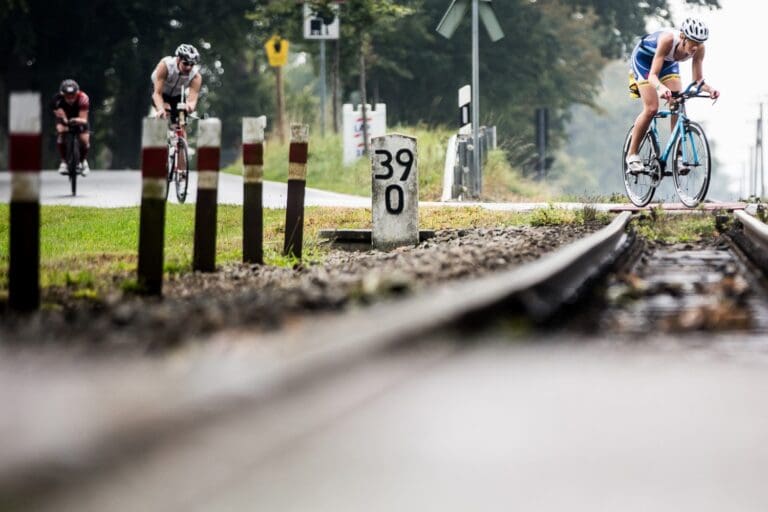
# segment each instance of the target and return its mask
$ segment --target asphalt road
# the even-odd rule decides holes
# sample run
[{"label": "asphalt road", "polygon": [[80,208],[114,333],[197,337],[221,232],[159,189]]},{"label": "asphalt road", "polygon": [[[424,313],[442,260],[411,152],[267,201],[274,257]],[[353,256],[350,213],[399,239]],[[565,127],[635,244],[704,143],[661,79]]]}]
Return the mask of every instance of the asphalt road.
[{"label": "asphalt road", "polygon": [[[42,171],[41,204],[101,207],[125,207],[140,205],[141,178],[140,171],[92,171],[87,178],[78,180],[78,197],[71,197],[68,180],[54,171]],[[305,206],[324,206],[358,208],[371,208],[371,198],[306,188]],[[536,202],[498,203],[463,201],[440,202],[420,201],[420,206],[480,207],[488,210],[505,211],[529,211],[550,206],[552,202]],[[219,204],[243,204],[242,176],[221,173],[219,182],[218,199]],[[264,206],[268,208],[285,208],[288,186],[284,183],[266,181],[264,185]],[[10,191],[10,173],[0,170],[0,203],[9,203]],[[630,204],[604,203],[590,203],[589,206],[601,211],[613,211],[638,210]],[[703,205],[703,209],[744,209],[745,204],[716,202]],[[192,172],[187,203],[194,203],[196,198],[197,175]],[[562,203],[556,203],[557,208],[572,209],[584,209],[585,203]],[[687,210],[682,204],[666,203],[662,206],[666,210]],[[168,200],[173,203],[177,202],[172,190]]]},{"label": "asphalt road", "polygon": [[[67,178],[54,171],[43,171],[42,176],[41,203],[52,205],[88,206],[97,207],[126,207],[139,205],[141,197],[141,171],[96,171],[91,172],[89,176],[78,180],[78,194],[75,198],[71,195]],[[308,188],[305,197],[305,206],[371,207],[371,198],[335,193]],[[218,200],[219,204],[243,204],[243,184],[241,176],[222,173],[219,179]],[[264,183],[264,206],[270,208],[285,208],[287,193],[287,184],[268,181]],[[10,197],[10,172],[0,172],[0,202],[7,203]],[[189,194],[186,202],[194,203],[196,199],[197,174],[193,172],[190,179]],[[168,200],[173,203],[177,202],[172,189]]]}]

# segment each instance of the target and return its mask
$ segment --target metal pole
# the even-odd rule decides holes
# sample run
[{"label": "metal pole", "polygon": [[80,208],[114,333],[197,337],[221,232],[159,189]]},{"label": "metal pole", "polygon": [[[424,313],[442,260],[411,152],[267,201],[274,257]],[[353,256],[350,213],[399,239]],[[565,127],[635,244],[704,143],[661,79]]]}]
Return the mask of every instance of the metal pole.
[{"label": "metal pole", "polygon": [[756,184],[754,168],[754,157],[755,153],[754,146],[751,146],[749,152],[749,196],[751,197],[755,195],[755,184]]},{"label": "metal pole", "polygon": [[758,147],[759,154],[757,156],[760,160],[760,196],[761,198],[765,197],[765,175],[764,173],[765,167],[763,163],[763,159],[765,155],[763,151],[763,105],[764,104],[760,103],[760,121],[757,126],[758,126],[758,131],[757,138],[759,146]]},{"label": "metal pole", "polygon": [[320,107],[321,111],[320,120],[320,127],[321,137],[324,137],[326,121],[326,47],[325,40],[320,39]]},{"label": "metal pole", "polygon": [[[473,158],[474,173],[480,174],[479,129],[479,13],[478,0],[472,0],[472,106],[471,110],[472,114]],[[477,194],[481,193],[478,189]]]}]

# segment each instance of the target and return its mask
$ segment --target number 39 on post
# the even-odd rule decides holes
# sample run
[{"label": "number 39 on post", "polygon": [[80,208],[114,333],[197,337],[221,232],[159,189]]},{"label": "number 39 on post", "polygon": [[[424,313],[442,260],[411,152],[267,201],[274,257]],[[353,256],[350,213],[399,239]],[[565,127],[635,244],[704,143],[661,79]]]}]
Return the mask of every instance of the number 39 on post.
[{"label": "number 39 on post", "polygon": [[386,136],[373,138],[371,142],[373,227],[372,238],[374,248],[387,250],[406,245],[416,245],[419,241],[418,210],[418,180],[417,147],[415,138],[399,134],[391,134]]}]

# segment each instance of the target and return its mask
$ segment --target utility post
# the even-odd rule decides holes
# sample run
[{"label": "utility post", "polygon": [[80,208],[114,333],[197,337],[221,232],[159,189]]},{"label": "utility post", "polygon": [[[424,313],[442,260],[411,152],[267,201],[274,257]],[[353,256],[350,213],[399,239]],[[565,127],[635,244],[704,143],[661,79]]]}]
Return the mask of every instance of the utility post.
[{"label": "utility post", "polygon": [[304,39],[319,40],[320,44],[320,134],[324,137],[326,121],[326,99],[327,95],[326,86],[326,40],[335,40],[339,38],[340,28],[340,23],[338,15],[338,3],[332,5],[326,10],[317,10],[306,1],[303,7],[303,13]]},{"label": "utility post", "polygon": [[493,43],[504,37],[504,34],[497,17],[493,9],[491,0],[452,0],[451,4],[436,29],[438,33],[447,38],[452,36],[463,18],[465,13],[471,1],[472,51],[472,82],[471,86],[472,98],[471,114],[472,120],[472,135],[473,145],[472,156],[474,169],[480,175],[479,121],[479,23],[481,19]]},{"label": "utility post", "polygon": [[[755,146],[755,178],[760,180],[760,187],[755,186],[755,195],[760,194],[760,199],[765,198],[765,165],[763,161],[764,156],[763,151],[763,105],[761,101],[760,106],[760,117],[757,118],[757,140]],[[756,177],[760,175],[760,179]]]}]

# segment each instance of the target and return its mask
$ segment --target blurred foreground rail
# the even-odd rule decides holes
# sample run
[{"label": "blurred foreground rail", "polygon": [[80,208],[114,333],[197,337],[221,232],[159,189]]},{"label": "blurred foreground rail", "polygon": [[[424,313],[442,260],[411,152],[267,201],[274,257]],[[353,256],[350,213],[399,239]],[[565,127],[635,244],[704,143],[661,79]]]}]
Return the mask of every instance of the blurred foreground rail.
[{"label": "blurred foreground rail", "polygon": [[[613,338],[600,337],[585,347],[566,342],[570,335],[510,335],[504,327],[469,336],[465,327],[487,327],[494,312],[505,318],[513,311],[542,320],[548,318],[562,302],[571,301],[619,261],[637,263],[637,242],[628,227],[629,214],[622,214],[608,227],[541,260],[479,280],[447,284],[427,294],[377,305],[348,315],[304,321],[255,345],[247,330],[223,332],[169,360],[46,361],[6,357],[0,363],[0,402],[13,405],[14,414],[0,418],[0,502],[9,510],[194,510],[258,508],[356,510],[372,500],[382,508],[464,510],[473,502],[500,509],[503,503],[554,511],[567,500],[579,510],[594,508],[599,496],[615,501],[644,491],[639,482],[676,482],[679,493],[668,487],[638,497],[640,505],[674,504],[679,508],[719,509],[729,493],[716,482],[739,486],[738,504],[758,503],[768,496],[754,475],[767,467],[768,414],[756,406],[768,386],[763,370],[768,349],[746,330],[718,339],[717,346],[743,346],[748,357],[723,361],[710,353],[704,362],[676,357],[674,351],[613,344]],[[696,263],[715,261],[724,270],[735,263],[723,260],[724,246],[696,253]],[[551,343],[509,346],[507,340],[546,341]],[[722,275],[743,276],[738,264]],[[417,480],[423,486],[416,495],[407,491]],[[489,342],[487,346],[466,346],[469,340]],[[660,266],[651,265],[654,275],[664,275]],[[745,278],[748,287],[762,277]],[[657,461],[663,457],[667,465],[660,471]],[[764,294],[749,300],[765,303]],[[644,334],[659,337],[651,326]]]}]

